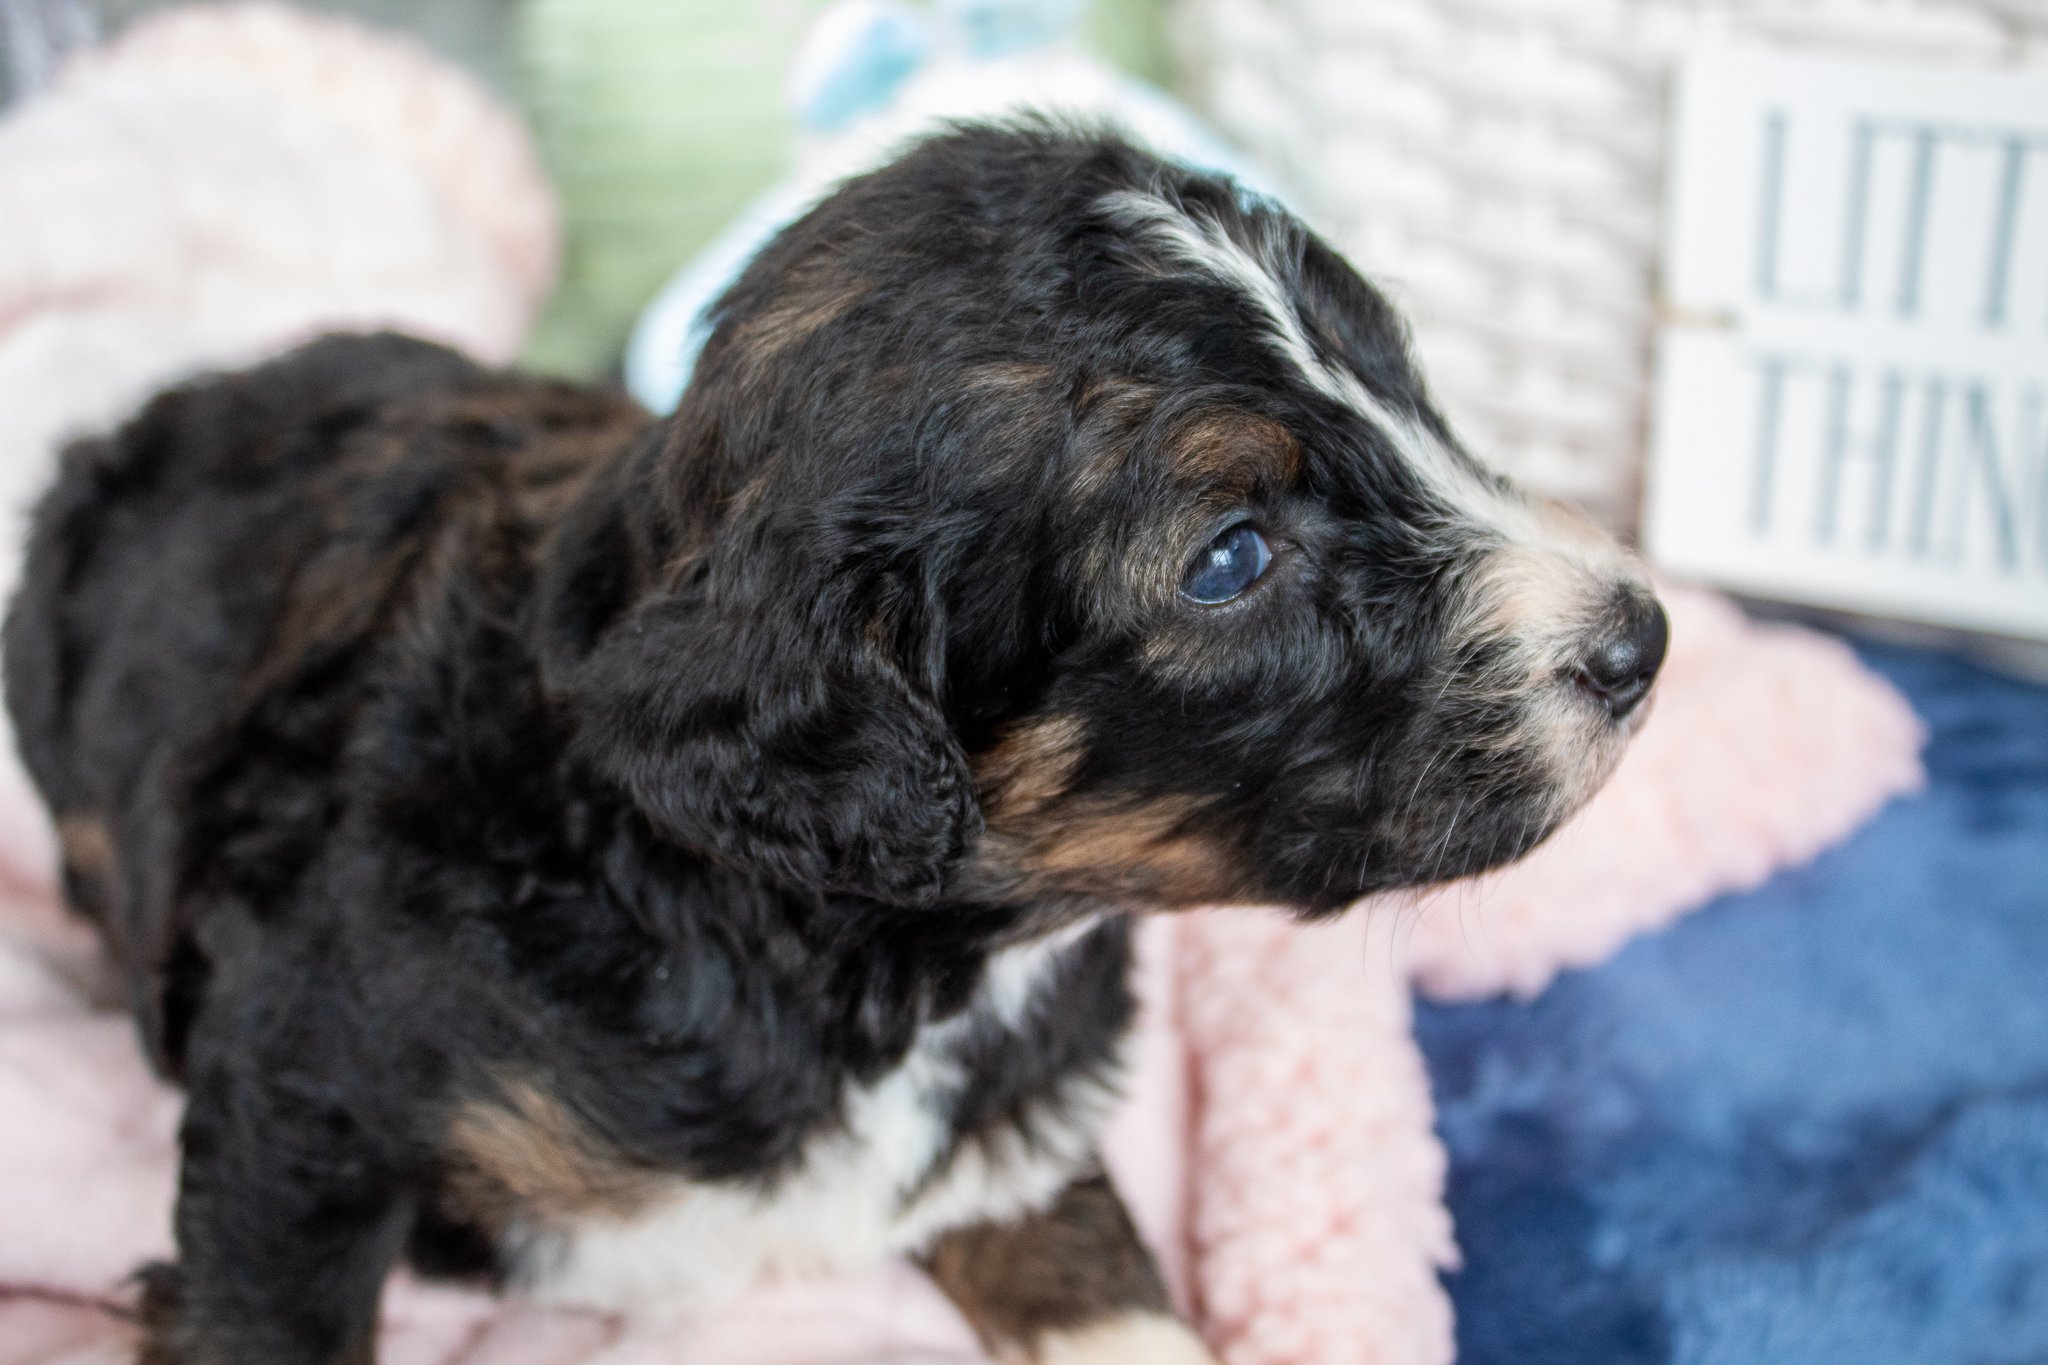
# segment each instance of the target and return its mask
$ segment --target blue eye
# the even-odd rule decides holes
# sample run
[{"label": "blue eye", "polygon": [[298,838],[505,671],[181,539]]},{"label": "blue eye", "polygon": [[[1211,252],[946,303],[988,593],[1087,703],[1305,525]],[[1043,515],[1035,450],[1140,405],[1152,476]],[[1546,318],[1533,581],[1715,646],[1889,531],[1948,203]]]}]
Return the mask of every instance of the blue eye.
[{"label": "blue eye", "polygon": [[1218,535],[1190,565],[1181,585],[1182,594],[1194,602],[1206,605],[1222,604],[1240,596],[1256,582],[1272,562],[1272,552],[1265,538],[1250,523],[1241,523]]}]

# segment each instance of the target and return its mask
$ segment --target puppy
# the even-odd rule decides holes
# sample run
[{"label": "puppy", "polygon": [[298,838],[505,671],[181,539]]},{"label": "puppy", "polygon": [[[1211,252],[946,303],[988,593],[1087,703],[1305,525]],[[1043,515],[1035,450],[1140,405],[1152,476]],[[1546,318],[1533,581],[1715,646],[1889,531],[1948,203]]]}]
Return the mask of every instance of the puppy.
[{"label": "puppy", "polygon": [[1045,1364],[1203,1362],[1097,1163],[1095,1136],[1116,1091],[1133,913],[1239,901],[1328,915],[1366,893],[1469,875],[1530,849],[1597,788],[1624,745],[1664,651],[1665,620],[1632,560],[1584,523],[1521,495],[1466,454],[1426,399],[1390,305],[1284,211],[1107,137],[1032,125],[959,128],[848,184],[773,242],[729,291],[680,412],[659,424],[608,394],[483,370],[444,349],[394,336],[327,338],[274,363],[166,392],[114,436],[76,446],[43,506],[5,638],[8,705],[61,833],[69,898],[105,934],[154,1062],[187,1088],[175,1264],[147,1275],[145,1360],[185,1365],[369,1362],[381,1283],[398,1261],[571,1303],[708,1302],[759,1276],[917,1256],[1001,1360]]}]

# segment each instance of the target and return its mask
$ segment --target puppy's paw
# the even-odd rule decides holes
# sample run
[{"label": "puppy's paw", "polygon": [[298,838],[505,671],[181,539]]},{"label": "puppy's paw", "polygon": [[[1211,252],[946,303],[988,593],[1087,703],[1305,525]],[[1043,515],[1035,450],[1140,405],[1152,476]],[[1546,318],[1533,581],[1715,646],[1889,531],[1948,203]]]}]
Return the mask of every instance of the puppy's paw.
[{"label": "puppy's paw", "polygon": [[1217,1359],[1188,1326],[1174,1318],[1152,1313],[1140,1313],[1099,1322],[1080,1329],[1060,1332],[1041,1338],[1035,1351],[1019,1359],[1018,1365],[1218,1365]]}]

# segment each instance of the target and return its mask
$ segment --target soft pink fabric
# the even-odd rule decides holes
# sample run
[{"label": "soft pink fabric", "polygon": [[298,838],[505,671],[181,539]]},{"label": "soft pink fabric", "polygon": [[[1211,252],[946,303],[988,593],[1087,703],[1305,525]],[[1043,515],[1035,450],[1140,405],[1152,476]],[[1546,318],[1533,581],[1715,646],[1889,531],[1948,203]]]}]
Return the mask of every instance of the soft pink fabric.
[{"label": "soft pink fabric", "polygon": [[[1599,959],[1632,934],[1815,851],[1917,779],[1918,728],[1900,700],[1838,645],[1801,632],[1755,628],[1717,599],[1672,592],[1675,648],[1654,716],[1615,780],[1575,823],[1523,865],[1431,896],[1398,898],[1311,929],[1268,911],[1216,911],[1144,926],[1139,977],[1144,1005],[1130,1094],[1109,1141],[1111,1166],[1180,1298],[1232,1365],[1443,1365],[1451,1356],[1451,1311],[1436,1274],[1455,1260],[1423,1065],[1409,1031],[1409,975],[1442,996],[1537,991],[1559,970]],[[487,356],[510,355],[552,269],[553,213],[517,127],[463,81],[416,53],[279,8],[239,7],[152,21],[0,127],[0,499],[19,504],[45,479],[56,437],[106,420],[166,376],[266,352],[327,325],[383,319],[448,337]],[[140,1261],[167,1253],[178,1097],[148,1074],[90,935],[60,912],[48,882],[47,828],[11,763],[0,756],[0,1365],[109,1365],[128,1356],[125,1277]],[[984,1360],[963,1324],[924,1279],[900,1265],[863,1277],[764,1286],[710,1317],[621,1319],[532,1309],[398,1279],[386,1297],[384,1365],[971,1365]],[[0,534],[0,586],[13,579],[13,533]]]},{"label": "soft pink fabric", "polygon": [[[12,590],[22,512],[46,483],[61,441],[112,423],[151,391],[200,370],[250,361],[322,331],[343,327],[399,326],[500,362],[512,358],[554,278],[556,205],[522,126],[467,78],[405,43],[276,4],[242,4],[174,11],[136,25],[109,47],[66,70],[55,86],[0,119],[0,596]],[[16,765],[0,756],[0,826],[32,824],[37,809]],[[17,836],[2,853],[17,870],[48,875],[51,841]]]},{"label": "soft pink fabric", "polygon": [[1186,1224],[1192,1250],[1199,1319],[1230,1365],[1418,1365],[1451,1359],[1451,1313],[1436,1272],[1456,1261],[1450,1220],[1441,1200],[1445,1158],[1434,1134],[1424,1065],[1410,1033],[1408,987],[1391,961],[1369,953],[1363,917],[1301,928],[1270,912],[1218,911],[1191,918],[1179,926],[1181,1020],[1196,1087]]}]

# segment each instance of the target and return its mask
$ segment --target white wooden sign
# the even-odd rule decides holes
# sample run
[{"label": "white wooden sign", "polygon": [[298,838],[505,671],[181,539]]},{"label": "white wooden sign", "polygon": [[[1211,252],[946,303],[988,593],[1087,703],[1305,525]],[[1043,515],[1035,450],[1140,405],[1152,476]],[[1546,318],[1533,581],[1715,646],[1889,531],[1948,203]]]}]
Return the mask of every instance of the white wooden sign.
[{"label": "white wooden sign", "polygon": [[1728,51],[1699,55],[1683,71],[1676,110],[1662,327],[1645,531],[1652,558],[1676,572],[1762,596],[2048,640],[2048,77],[1927,72]]}]

